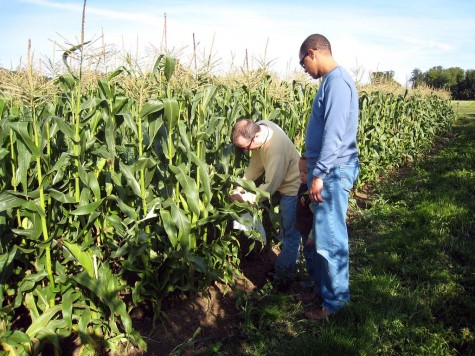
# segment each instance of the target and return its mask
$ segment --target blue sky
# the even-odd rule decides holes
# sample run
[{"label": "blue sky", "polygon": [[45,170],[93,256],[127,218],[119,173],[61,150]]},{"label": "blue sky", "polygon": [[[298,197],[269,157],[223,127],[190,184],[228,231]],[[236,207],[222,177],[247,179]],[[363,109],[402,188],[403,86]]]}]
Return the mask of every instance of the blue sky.
[{"label": "blue sky", "polygon": [[[93,46],[100,46],[102,33],[105,43],[121,53],[127,52],[144,57],[151,53],[151,48],[166,48],[178,54],[182,62],[191,64],[194,34],[199,58],[211,55],[223,72],[232,66],[243,66],[246,50],[251,66],[257,67],[260,60],[271,61],[273,70],[285,75],[299,69],[298,50],[303,40],[312,33],[321,33],[330,39],[336,61],[350,71],[361,82],[367,81],[370,72],[392,70],[400,83],[405,84],[414,68],[426,71],[435,66],[475,69],[475,0],[410,0],[389,1],[361,0],[357,1],[249,0],[244,1],[218,0],[136,0],[87,0],[86,10],[85,40],[96,40]],[[80,37],[83,0],[0,0],[0,44],[0,66],[13,69],[26,59],[28,40],[31,39],[35,60],[48,58],[59,61],[63,48],[79,43]],[[167,17],[166,42],[164,35],[164,13]]]}]

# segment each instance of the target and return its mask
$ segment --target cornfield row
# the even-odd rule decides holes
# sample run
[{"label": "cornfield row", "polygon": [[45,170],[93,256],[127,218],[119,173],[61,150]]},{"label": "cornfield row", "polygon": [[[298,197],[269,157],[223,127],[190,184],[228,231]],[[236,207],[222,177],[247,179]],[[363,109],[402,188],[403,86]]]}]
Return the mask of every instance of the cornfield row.
[{"label": "cornfield row", "polygon": [[[256,217],[263,213],[259,209],[228,201],[228,192],[235,183],[262,195],[252,183],[240,180],[248,155],[234,149],[230,139],[232,126],[237,118],[268,119],[280,124],[301,150],[304,131],[316,90],[315,86],[294,82],[277,82],[286,99],[281,101],[269,89],[277,84],[270,75],[262,75],[259,86],[227,86],[220,84],[206,84],[180,89],[172,84],[175,61],[162,55],[150,73],[123,67],[93,85],[86,86],[81,79],[70,73],[46,82],[54,88],[52,94],[42,95],[33,90],[14,97],[3,82],[0,94],[0,317],[0,341],[4,349],[19,354],[36,354],[48,343],[59,353],[61,340],[75,332],[80,336],[84,354],[102,350],[117,350],[124,344],[131,343],[145,350],[146,344],[140,334],[133,329],[129,311],[144,300],[154,305],[156,319],[160,316],[161,301],[171,293],[197,291],[217,280],[231,285],[238,271],[241,254],[238,233],[230,229],[232,221],[248,210]],[[449,102],[438,97],[422,97],[361,91],[361,118],[359,137],[362,172],[359,183],[369,183],[385,170],[402,164],[427,148],[440,132],[449,128],[455,118]]]}]

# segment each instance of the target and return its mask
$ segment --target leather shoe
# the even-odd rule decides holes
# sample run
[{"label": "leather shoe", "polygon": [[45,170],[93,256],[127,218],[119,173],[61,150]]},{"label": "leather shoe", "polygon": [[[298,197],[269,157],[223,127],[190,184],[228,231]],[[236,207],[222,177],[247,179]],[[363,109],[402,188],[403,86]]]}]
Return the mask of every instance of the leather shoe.
[{"label": "leather shoe", "polygon": [[312,292],[304,292],[299,294],[295,296],[295,300],[299,302],[306,303],[304,304],[311,303],[316,303],[320,305],[322,302],[323,301],[320,295],[315,293],[316,292],[310,291]]},{"label": "leather shoe", "polygon": [[321,309],[311,310],[305,312],[305,317],[309,319],[319,321],[325,319],[331,315],[331,313],[327,310],[324,308]]}]

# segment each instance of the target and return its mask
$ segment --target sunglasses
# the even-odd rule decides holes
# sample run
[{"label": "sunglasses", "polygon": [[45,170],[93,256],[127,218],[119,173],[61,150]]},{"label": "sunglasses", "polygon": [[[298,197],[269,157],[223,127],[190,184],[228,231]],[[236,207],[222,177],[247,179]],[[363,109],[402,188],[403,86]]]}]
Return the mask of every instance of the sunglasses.
[{"label": "sunglasses", "polygon": [[305,69],[304,61],[305,59],[309,54],[308,51],[302,58],[300,61],[300,63],[301,67]]},{"label": "sunglasses", "polygon": [[306,54],[304,55],[300,61],[300,63],[301,67],[305,69],[304,61],[306,57],[310,55],[309,50],[310,52],[310,49],[314,51],[316,51],[319,49],[315,48],[312,48],[308,49]]}]

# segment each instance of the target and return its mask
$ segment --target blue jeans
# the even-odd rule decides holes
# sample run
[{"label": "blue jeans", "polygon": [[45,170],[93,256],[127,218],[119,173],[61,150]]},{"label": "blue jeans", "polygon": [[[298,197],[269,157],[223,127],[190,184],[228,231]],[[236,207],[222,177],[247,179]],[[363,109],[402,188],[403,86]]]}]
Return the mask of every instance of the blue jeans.
[{"label": "blue jeans", "polygon": [[296,262],[299,256],[299,253],[301,237],[300,232],[296,229],[295,224],[297,196],[293,196],[281,195],[279,203],[279,209],[282,221],[280,236],[282,240],[282,247],[281,252],[278,256],[275,263],[275,276],[276,280],[283,280],[294,277]]},{"label": "blue jeans", "polygon": [[[350,302],[349,281],[349,257],[348,234],[346,222],[349,194],[358,176],[359,170],[358,160],[334,166],[324,179],[322,195],[324,202],[320,203],[313,202],[314,222],[313,236],[316,248],[316,284],[315,291],[321,295],[323,299],[322,306],[330,312],[334,312]],[[309,175],[309,187],[313,176]]]}]

